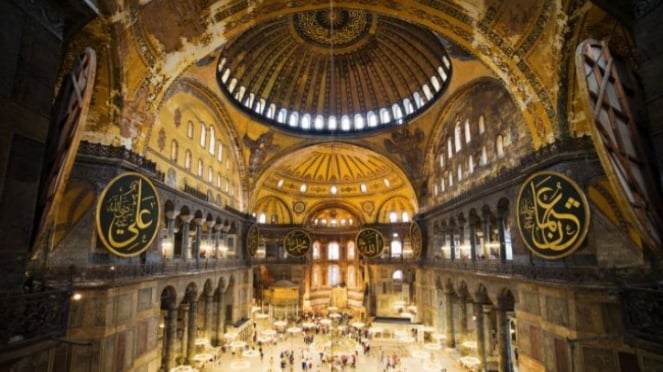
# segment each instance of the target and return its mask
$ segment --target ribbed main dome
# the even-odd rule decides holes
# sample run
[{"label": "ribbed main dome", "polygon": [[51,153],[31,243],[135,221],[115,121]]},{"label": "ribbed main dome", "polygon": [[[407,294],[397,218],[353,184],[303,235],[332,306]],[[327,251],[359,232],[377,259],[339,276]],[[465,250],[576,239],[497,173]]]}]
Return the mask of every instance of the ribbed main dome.
[{"label": "ribbed main dome", "polygon": [[403,123],[426,107],[443,92],[451,75],[451,64],[441,40],[437,35],[423,28],[393,18],[351,9],[326,9],[293,14],[257,25],[225,45],[219,60],[217,75],[222,90],[242,109],[282,129],[324,134],[338,134],[377,129]]}]

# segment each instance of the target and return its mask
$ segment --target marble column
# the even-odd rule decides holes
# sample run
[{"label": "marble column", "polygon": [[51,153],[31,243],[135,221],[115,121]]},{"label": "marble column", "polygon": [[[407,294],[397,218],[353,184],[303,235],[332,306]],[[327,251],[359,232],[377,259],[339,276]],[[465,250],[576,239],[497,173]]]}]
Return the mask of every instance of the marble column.
[{"label": "marble column", "polygon": [[180,310],[182,313],[182,323],[183,327],[182,331],[181,348],[181,355],[186,357],[187,353],[188,337],[189,334],[188,329],[189,321],[188,323],[189,313],[189,304],[183,304],[180,306]]},{"label": "marble column", "polygon": [[454,296],[453,292],[449,291],[445,291],[445,304],[446,326],[446,346],[449,348],[454,348],[455,346],[454,318],[453,313],[453,302]]},{"label": "marble column", "polygon": [[489,305],[475,304],[476,326],[476,330],[477,346],[478,358],[480,361],[480,370],[485,372],[487,365],[486,351],[485,326],[485,312],[489,312],[491,307]]},{"label": "marble column", "polygon": [[190,223],[193,218],[193,215],[187,215],[180,215],[180,219],[183,221],[182,228],[182,242],[181,246],[182,252],[182,258],[184,262],[188,261],[191,257],[190,247],[189,228]]},{"label": "marble column", "polygon": [[206,221],[202,218],[196,218],[194,219],[195,229],[195,241],[193,247],[193,256],[196,262],[200,261],[200,254],[202,235],[202,224]]},{"label": "marble column", "polygon": [[483,235],[483,239],[484,243],[483,245],[482,254],[486,259],[490,259],[490,249],[488,246],[491,242],[490,219],[490,215],[487,211],[483,215],[482,223]]},{"label": "marble column", "polygon": [[508,314],[506,310],[500,308],[496,310],[496,321],[498,349],[498,368],[499,372],[508,372],[512,371],[512,365],[510,349],[511,339]]},{"label": "marble column", "polygon": [[468,333],[468,328],[467,305],[467,297],[463,296],[458,298],[459,310],[459,331],[461,339],[465,339]]},{"label": "marble column", "polygon": [[168,371],[172,368],[176,366],[176,353],[175,346],[177,326],[178,314],[177,304],[173,301],[168,304],[166,321],[165,328],[165,332],[164,336],[166,340],[166,347],[164,351],[165,355],[165,370]]},{"label": "marble column", "polygon": [[498,215],[497,222],[499,241],[499,253],[500,257],[499,258],[501,263],[506,262],[506,242],[505,235],[504,216],[502,211]]},{"label": "marble column", "polygon": [[206,293],[205,297],[204,310],[205,312],[203,328],[204,330],[204,337],[208,339],[212,338],[212,324],[213,296],[213,292],[210,291],[209,293]]},{"label": "marble column", "polygon": [[196,339],[197,333],[197,308],[198,310],[197,300],[193,294],[189,298],[189,303],[188,332],[187,352],[186,355],[189,364],[193,364],[193,359],[196,353],[195,346]]},{"label": "marble column", "polygon": [[470,216],[469,223],[469,235],[470,253],[470,257],[472,261],[476,261],[477,257],[477,243],[476,239],[477,237],[476,226],[478,218],[475,216]]},{"label": "marble column", "polygon": [[449,227],[447,231],[448,231],[449,235],[450,258],[450,259],[455,261],[456,257],[456,253],[455,244],[456,243],[455,238],[455,228],[453,227]]},{"label": "marble column", "polygon": [[174,211],[168,211],[166,212],[167,224],[167,237],[169,238],[173,238],[174,234],[175,220],[178,216],[180,212],[176,211],[172,210]]},{"label": "marble column", "polygon": [[225,322],[224,299],[224,293],[219,290],[219,296],[217,304],[217,314],[215,331],[216,335],[216,346],[222,345],[225,331]]}]

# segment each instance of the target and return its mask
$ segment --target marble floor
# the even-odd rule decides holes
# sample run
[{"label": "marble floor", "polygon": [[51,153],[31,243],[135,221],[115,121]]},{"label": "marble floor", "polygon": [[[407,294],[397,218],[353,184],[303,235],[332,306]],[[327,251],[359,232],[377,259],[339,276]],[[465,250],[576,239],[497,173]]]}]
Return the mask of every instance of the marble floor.
[{"label": "marble floor", "polygon": [[[273,345],[263,346],[263,358],[261,359],[257,350],[233,354],[228,350],[215,360],[199,366],[202,372],[221,372],[245,370],[255,372],[277,372],[282,371],[280,354],[292,350],[294,354],[294,362],[291,366],[289,361],[283,371],[303,371],[302,364],[303,357],[311,360],[312,366],[311,371],[404,371],[423,372],[430,371],[461,372],[471,370],[460,365],[460,357],[455,350],[447,350],[433,346],[429,344],[418,343],[396,344],[390,343],[383,345],[378,341],[370,343],[371,348],[367,355],[360,351],[353,369],[348,362],[344,368],[340,364],[324,363],[320,362],[319,350],[324,349],[320,344],[325,342],[320,338],[311,345],[304,344],[303,337],[296,335],[292,335],[279,341]],[[397,355],[399,362],[395,368],[387,369],[387,357]]]}]

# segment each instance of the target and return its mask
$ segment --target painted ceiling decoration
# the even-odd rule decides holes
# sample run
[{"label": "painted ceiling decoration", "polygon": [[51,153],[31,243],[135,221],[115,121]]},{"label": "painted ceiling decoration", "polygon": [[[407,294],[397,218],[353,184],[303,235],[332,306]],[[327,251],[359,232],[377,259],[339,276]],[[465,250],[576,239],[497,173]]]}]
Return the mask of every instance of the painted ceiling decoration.
[{"label": "painted ceiling decoration", "polygon": [[303,131],[314,134],[358,134],[405,123],[425,109],[444,93],[451,78],[451,61],[445,50],[446,42],[438,35],[424,28],[390,17],[348,8],[331,8],[297,13],[273,19],[255,26],[228,42],[221,51],[216,74],[220,88],[237,107],[260,120],[282,130]]}]

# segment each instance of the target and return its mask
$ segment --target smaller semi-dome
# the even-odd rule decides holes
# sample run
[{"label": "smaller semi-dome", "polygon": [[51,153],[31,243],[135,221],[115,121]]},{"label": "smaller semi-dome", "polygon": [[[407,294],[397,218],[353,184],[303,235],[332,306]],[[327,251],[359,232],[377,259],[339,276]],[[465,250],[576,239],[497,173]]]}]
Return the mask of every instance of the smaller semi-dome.
[{"label": "smaller semi-dome", "polygon": [[452,66],[444,46],[445,41],[429,30],[391,17],[345,8],[332,8],[298,13],[274,19],[251,28],[226,44],[221,52],[217,68],[217,81],[227,97],[245,112],[283,130],[327,135],[354,134],[368,132],[406,123],[443,94],[451,76]]}]

